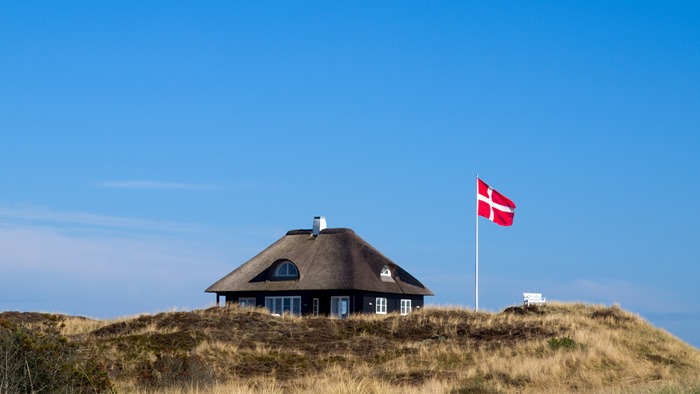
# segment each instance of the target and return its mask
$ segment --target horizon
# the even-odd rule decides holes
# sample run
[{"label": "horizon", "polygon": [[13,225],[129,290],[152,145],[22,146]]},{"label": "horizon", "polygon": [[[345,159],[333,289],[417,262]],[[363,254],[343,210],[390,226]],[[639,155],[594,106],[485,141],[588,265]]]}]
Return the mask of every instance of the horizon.
[{"label": "horizon", "polygon": [[699,4],[577,3],[370,3],[349,4],[248,2],[109,4],[80,1],[65,4],[39,1],[0,4],[0,32],[3,57],[0,68],[0,242],[0,310],[60,310],[67,314],[107,318],[178,307],[196,309],[211,302],[205,289],[294,228],[310,228],[314,216],[325,215],[329,227],[348,227],[435,292],[425,303],[474,308],[476,176],[517,204],[513,226],[503,228],[481,217],[479,225],[479,309],[496,311],[522,302],[522,292],[540,292],[549,300],[620,306],[700,349],[700,292],[694,282],[700,274],[696,224],[700,217],[692,202],[700,200],[700,46]]}]

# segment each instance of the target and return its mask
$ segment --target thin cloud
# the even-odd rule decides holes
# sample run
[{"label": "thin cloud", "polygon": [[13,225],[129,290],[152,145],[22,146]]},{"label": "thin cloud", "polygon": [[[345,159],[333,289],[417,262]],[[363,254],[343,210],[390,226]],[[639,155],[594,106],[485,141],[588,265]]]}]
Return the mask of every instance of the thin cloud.
[{"label": "thin cloud", "polygon": [[189,183],[170,182],[139,180],[127,180],[125,181],[103,181],[97,182],[93,185],[100,188],[119,189],[150,190],[213,190],[220,189],[218,185]]},{"label": "thin cloud", "polygon": [[[0,227],[0,266],[4,270],[0,280],[0,306],[6,310],[32,310],[61,311],[82,315],[114,316],[184,305],[203,306],[213,298],[202,290],[216,280],[216,271],[226,272],[228,256],[217,241],[213,242],[207,237],[185,239],[169,234],[153,237],[130,232],[126,235],[93,235],[75,234],[55,228],[13,227]],[[110,294],[110,299],[120,301],[105,303],[104,297],[84,297],[85,293],[95,295],[97,291]]]},{"label": "thin cloud", "polygon": [[197,226],[168,221],[152,220],[79,212],[66,212],[56,211],[45,208],[31,206],[13,207],[4,207],[0,206],[0,217],[16,221],[27,222],[38,224],[53,223],[94,227],[115,228],[170,232],[175,231],[195,231],[200,228]]},{"label": "thin cloud", "polygon": [[[268,243],[269,232],[264,229],[211,228],[174,222],[156,221],[85,213],[63,212],[26,205],[19,207],[0,207],[0,267],[3,273],[0,277],[0,310],[40,310],[91,316],[111,317],[147,311],[162,310],[184,305],[203,307],[213,302],[213,297],[203,291],[218,278],[252,256]],[[97,292],[110,295],[110,299],[119,301],[105,303],[104,297],[84,297]]]}]

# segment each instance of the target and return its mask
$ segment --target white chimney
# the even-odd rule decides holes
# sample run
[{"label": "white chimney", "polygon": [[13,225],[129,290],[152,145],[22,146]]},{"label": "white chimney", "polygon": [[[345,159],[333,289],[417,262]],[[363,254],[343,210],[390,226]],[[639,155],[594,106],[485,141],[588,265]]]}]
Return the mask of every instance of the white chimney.
[{"label": "white chimney", "polygon": [[326,229],[326,221],[325,217],[321,216],[316,216],[315,218],[314,216],[313,227],[313,234],[314,236],[319,235],[320,231]]}]

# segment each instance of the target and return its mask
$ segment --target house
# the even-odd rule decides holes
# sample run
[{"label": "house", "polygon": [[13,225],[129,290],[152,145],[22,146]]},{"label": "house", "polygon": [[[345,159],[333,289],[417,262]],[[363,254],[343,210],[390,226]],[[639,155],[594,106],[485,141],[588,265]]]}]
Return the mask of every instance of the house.
[{"label": "house", "polygon": [[237,303],[242,306],[264,306],[274,314],[290,313],[296,315],[323,314],[342,318],[351,313],[372,313],[383,314],[396,311],[406,314],[415,309],[424,307],[424,296],[433,296],[432,292],[419,281],[365,241],[348,228],[326,228],[325,217],[315,217],[312,230],[292,230],[254,257],[209,287],[205,292],[216,293],[217,306],[223,296],[226,303]]}]

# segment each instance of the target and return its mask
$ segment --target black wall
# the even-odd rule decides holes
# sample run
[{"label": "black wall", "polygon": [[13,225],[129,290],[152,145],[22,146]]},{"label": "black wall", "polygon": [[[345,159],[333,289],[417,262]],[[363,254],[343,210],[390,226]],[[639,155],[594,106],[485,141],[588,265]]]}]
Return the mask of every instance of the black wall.
[{"label": "black wall", "polygon": [[376,297],[382,297],[387,298],[387,312],[400,312],[400,299],[411,299],[413,311],[424,307],[424,296],[420,295],[411,295],[387,293],[368,292],[357,290],[330,290],[308,291],[257,292],[232,292],[218,293],[219,296],[224,296],[226,303],[238,302],[238,298],[250,298],[255,297],[257,306],[261,307],[265,307],[265,297],[280,296],[301,296],[301,312],[303,315],[312,314],[313,298],[319,298],[319,314],[326,315],[330,313],[331,301],[331,297],[336,296],[348,296],[350,299],[350,309],[351,313],[376,313]]}]

